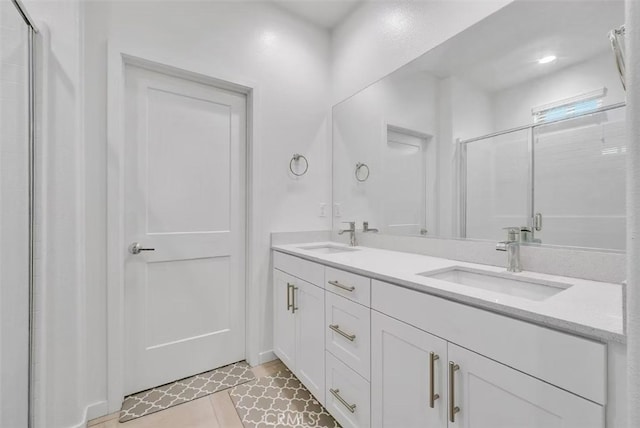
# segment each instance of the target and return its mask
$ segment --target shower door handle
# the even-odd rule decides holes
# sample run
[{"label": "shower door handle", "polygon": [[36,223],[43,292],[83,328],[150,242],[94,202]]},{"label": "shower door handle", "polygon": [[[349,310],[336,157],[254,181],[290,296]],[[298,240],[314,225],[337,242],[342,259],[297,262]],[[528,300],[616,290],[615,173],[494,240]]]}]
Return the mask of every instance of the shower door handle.
[{"label": "shower door handle", "polygon": [[128,247],[128,251],[132,254],[135,255],[139,254],[143,251],[155,251],[155,248],[143,248],[141,244],[138,242],[134,242]]}]

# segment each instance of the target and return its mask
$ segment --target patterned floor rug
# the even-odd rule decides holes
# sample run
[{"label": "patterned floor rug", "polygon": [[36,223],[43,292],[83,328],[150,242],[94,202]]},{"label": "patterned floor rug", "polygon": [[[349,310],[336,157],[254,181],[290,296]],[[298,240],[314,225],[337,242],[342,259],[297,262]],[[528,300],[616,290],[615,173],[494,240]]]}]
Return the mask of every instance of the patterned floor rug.
[{"label": "patterned floor rug", "polygon": [[226,389],[251,381],[256,379],[250,367],[244,360],[236,363],[157,387],[131,395],[125,398],[121,410],[119,422],[125,422],[153,413]]},{"label": "patterned floor rug", "polygon": [[266,428],[313,427],[340,428],[339,424],[335,420],[289,370],[286,369],[272,375],[263,377],[235,387],[229,393],[238,414],[245,428]]}]

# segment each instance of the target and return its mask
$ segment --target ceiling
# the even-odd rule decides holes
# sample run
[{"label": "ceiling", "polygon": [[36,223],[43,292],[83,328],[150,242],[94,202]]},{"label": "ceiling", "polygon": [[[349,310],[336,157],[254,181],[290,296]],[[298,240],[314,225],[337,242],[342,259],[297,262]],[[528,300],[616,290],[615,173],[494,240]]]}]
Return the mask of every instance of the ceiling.
[{"label": "ceiling", "polygon": [[327,29],[332,29],[345,19],[363,0],[271,0],[276,4],[301,18]]},{"label": "ceiling", "polygon": [[[489,91],[501,90],[545,75],[587,60],[610,49],[607,33],[624,22],[624,2],[620,0],[592,0],[586,1],[544,2],[536,1],[519,1],[513,3],[442,44],[415,61],[412,66],[431,73],[441,78],[454,75],[474,83]],[[547,55],[555,55],[558,59],[551,64],[539,65],[536,60]]]}]

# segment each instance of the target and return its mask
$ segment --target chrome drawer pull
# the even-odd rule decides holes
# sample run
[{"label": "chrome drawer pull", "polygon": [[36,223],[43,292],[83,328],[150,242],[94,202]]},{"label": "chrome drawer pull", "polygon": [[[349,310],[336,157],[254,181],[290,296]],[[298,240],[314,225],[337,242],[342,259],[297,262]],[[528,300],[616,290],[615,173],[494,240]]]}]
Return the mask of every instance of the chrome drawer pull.
[{"label": "chrome drawer pull", "polygon": [[347,339],[351,341],[355,341],[356,335],[354,334],[350,334],[346,333],[339,328],[339,325],[335,324],[336,325],[331,324],[333,325],[329,325],[329,328]]},{"label": "chrome drawer pull", "polygon": [[434,408],[435,401],[440,398],[439,394],[435,393],[435,377],[434,379],[435,371],[435,361],[439,359],[439,356],[433,352],[430,352],[430,359],[429,357],[430,362],[429,366],[430,378],[429,382],[430,396],[430,403],[429,401],[430,408]]},{"label": "chrome drawer pull", "polygon": [[356,405],[357,404],[350,404],[339,395],[339,389],[335,389],[330,388],[330,391],[335,398],[348,409],[351,413],[355,413]]},{"label": "chrome drawer pull", "polygon": [[348,286],[344,285],[337,281],[328,281],[329,284],[347,291],[352,292],[356,289],[355,288],[354,286]]},{"label": "chrome drawer pull", "polygon": [[449,363],[449,421],[455,424],[455,415],[460,411],[459,407],[455,406],[455,372],[460,369],[459,365],[454,363],[455,362],[451,361]]}]

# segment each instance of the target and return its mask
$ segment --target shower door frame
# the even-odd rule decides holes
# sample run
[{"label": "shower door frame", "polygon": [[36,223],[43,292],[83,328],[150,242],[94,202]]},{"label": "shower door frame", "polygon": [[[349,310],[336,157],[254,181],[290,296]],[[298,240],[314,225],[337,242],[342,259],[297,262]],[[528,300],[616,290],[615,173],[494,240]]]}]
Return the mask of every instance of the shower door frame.
[{"label": "shower door frame", "polygon": [[457,140],[458,168],[457,177],[459,181],[458,192],[458,196],[459,238],[466,238],[467,212],[467,146],[468,144],[520,131],[528,130],[528,189],[527,202],[528,226],[533,228],[535,215],[535,162],[534,133],[536,128],[567,121],[624,107],[626,106],[626,102],[620,102],[601,107],[587,112],[569,117],[544,122],[521,126],[485,135],[464,140]]}]

